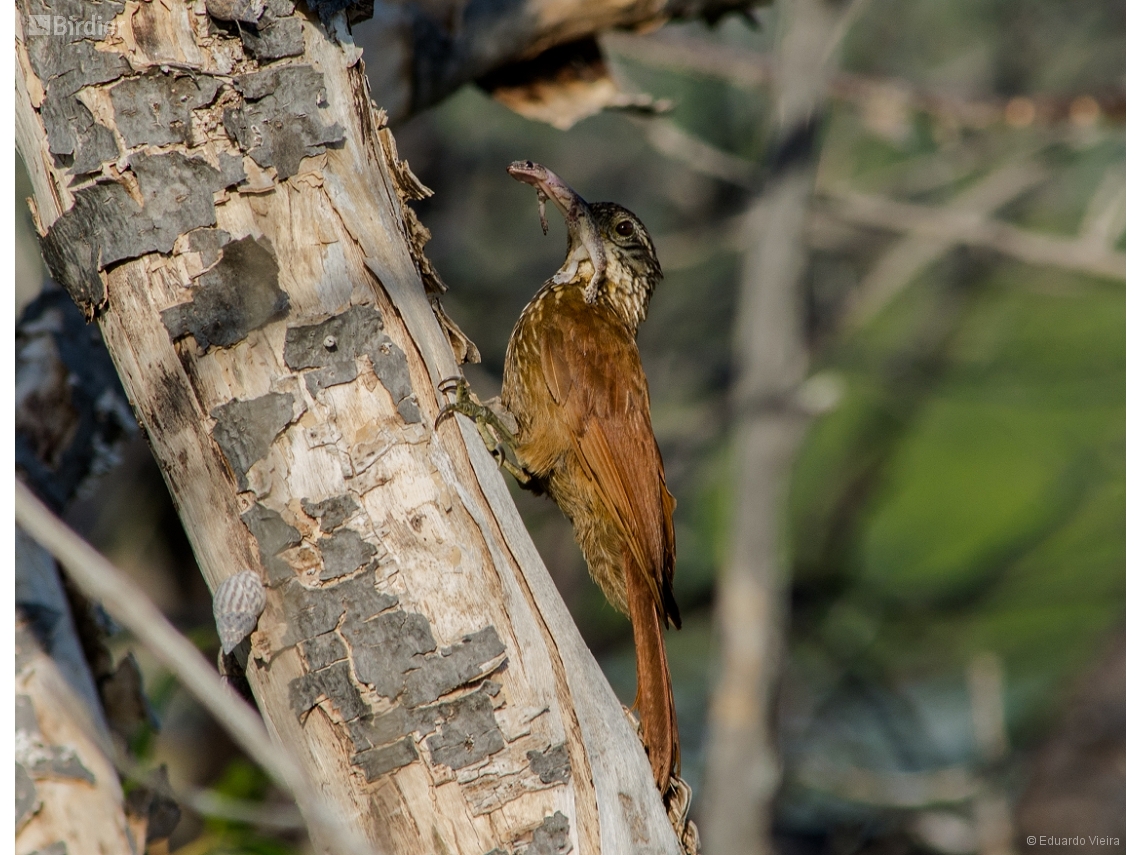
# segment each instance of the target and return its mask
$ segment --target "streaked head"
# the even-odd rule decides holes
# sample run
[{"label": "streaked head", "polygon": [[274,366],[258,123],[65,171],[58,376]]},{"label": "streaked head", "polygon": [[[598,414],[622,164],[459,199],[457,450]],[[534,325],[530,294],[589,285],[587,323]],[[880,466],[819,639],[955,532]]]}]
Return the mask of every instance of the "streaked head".
[{"label": "streaked head", "polygon": [[620,205],[609,202],[596,202],[588,206],[604,245],[606,258],[607,291],[622,287],[633,290],[628,295],[646,303],[638,310],[639,320],[643,320],[649,299],[663,275],[652,240],[645,226],[636,215]]},{"label": "streaked head", "polygon": [[653,244],[645,227],[633,213],[616,203],[602,202],[589,204],[552,171],[530,161],[517,161],[508,166],[508,172],[517,180],[534,186],[539,194],[543,231],[547,231],[543,204],[547,198],[554,201],[566,219],[568,235],[567,260],[553,281],[570,282],[579,277],[580,263],[589,261],[591,273],[588,282],[583,281],[587,301],[593,303],[601,294],[634,330],[646,316],[649,300],[662,275]]}]

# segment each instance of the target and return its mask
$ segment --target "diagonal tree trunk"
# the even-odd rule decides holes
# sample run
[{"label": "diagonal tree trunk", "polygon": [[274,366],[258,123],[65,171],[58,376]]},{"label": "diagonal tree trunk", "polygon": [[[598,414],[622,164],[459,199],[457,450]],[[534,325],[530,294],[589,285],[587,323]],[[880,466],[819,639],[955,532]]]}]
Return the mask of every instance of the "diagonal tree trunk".
[{"label": "diagonal tree trunk", "polygon": [[[454,373],[462,336],[438,316],[424,291],[439,284],[421,251],[426,236],[405,201],[425,192],[400,160],[341,19],[338,38],[282,2],[269,2],[258,28],[241,22],[240,4],[23,2],[17,45],[17,138],[32,179],[48,267],[100,328],[141,426],[146,430],[210,589],[247,570],[264,584],[268,602],[253,635],[235,650],[272,733],[298,757],[339,815],[384,852],[622,853],[678,851],[642,747],[563,606],[476,431],[458,419],[432,429],[442,401],[435,384]],[[32,35],[47,15],[84,21],[97,13],[114,27],[98,46],[82,34]]]}]

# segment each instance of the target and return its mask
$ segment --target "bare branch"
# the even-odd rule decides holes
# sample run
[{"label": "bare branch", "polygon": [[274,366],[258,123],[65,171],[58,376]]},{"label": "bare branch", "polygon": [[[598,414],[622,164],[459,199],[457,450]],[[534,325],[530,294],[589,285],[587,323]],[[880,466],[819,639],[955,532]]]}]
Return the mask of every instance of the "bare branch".
[{"label": "bare branch", "polygon": [[1078,231],[1082,240],[1088,243],[1090,250],[1095,249],[1111,248],[1124,229],[1126,190],[1124,163],[1120,162],[1107,168],[1101,181],[1090,200]]},{"label": "bare branch", "polygon": [[271,741],[258,715],[222,684],[217,674],[188,639],[181,635],[132,581],[55,516],[23,483],[16,481],[15,508],[17,523],[55,556],[78,586],[89,596],[102,603],[110,615],[139,639],[163,665],[169,669],[255,762],[262,766],[276,783],[296,798],[322,839],[328,839],[340,853],[366,853],[374,851],[343,824],[336,821],[318,799],[306,777],[287,750]]},{"label": "bare branch", "polygon": [[293,805],[266,805],[256,802],[223,796],[212,790],[195,788],[183,793],[175,793],[177,800],[182,804],[201,816],[240,822],[267,829],[274,829],[284,831],[305,829],[304,819]]},{"label": "bare branch", "polygon": [[[1087,94],[1066,97],[1033,95],[1009,98],[971,98],[919,86],[904,80],[839,72],[828,83],[828,93],[832,98],[859,103],[885,98],[896,100],[906,109],[930,114],[953,124],[980,128],[1004,122],[1019,128],[1031,124],[1057,124],[1092,125],[1103,116],[1114,121],[1122,120],[1124,112],[1124,93],[1105,93],[1097,97]],[[602,40],[607,52],[645,65],[714,77],[743,88],[761,88],[772,82],[775,59],[771,55],[697,38],[663,34],[637,37],[623,33],[609,33]]]},{"label": "bare branch", "polygon": [[[922,271],[957,244],[952,232],[944,223],[934,230],[920,230],[912,218],[896,219],[891,221],[907,236],[882,254],[848,301],[842,322],[847,327],[862,325],[878,313]],[[1039,166],[1025,163],[1022,156],[1005,167],[995,171],[961,193],[947,206],[935,209],[943,220],[950,220],[973,227],[985,217],[1044,179],[1046,172]],[[889,201],[874,197],[860,196],[852,192],[833,192],[830,197],[831,207],[823,209],[842,219],[853,220],[858,216],[861,225],[885,228],[882,205],[876,206],[866,200]]]},{"label": "bare branch", "polygon": [[[670,20],[704,18],[712,20],[762,4],[756,0],[587,0],[565,4],[552,0],[529,0],[523,9],[510,4],[471,13],[472,1],[466,0],[442,16],[429,2],[389,3],[368,30],[366,58],[371,69],[372,86],[393,119],[400,120],[439,101],[463,85],[518,62],[529,60],[552,48],[585,39],[612,28],[650,29]],[[463,27],[453,27],[451,21],[463,21]]]},{"label": "bare branch", "polygon": [[[170,795],[181,807],[185,807],[201,816],[241,822],[267,829],[288,830],[304,830],[306,826],[303,818],[294,804],[269,804],[226,796],[214,790],[197,787],[182,788],[170,786]],[[154,772],[125,753],[120,753],[115,759],[115,765],[122,778],[145,785],[152,785]]]},{"label": "bare branch", "polygon": [[692,171],[748,189],[754,188],[756,181],[757,167],[753,162],[724,151],[717,147],[682,129],[674,123],[666,120],[642,119],[632,119],[643,126],[646,141],[658,152],[682,163]]},{"label": "bare branch", "polygon": [[[1056,267],[1094,276],[1124,280],[1126,254],[1091,245],[1083,239],[1030,231],[1017,226],[981,216],[976,212],[957,210],[952,207],[931,207],[855,193],[842,193],[826,197],[825,214],[853,223],[912,235],[917,239],[931,241],[933,257],[940,255],[950,246],[961,244],[988,248],[1031,264]],[[875,311],[897,292],[896,284],[902,277],[883,273],[881,287],[866,284],[865,307],[857,312],[857,319]],[[932,258],[919,265],[909,265],[911,275],[931,262]],[[942,248],[937,253],[933,244]]]},{"label": "bare branch", "polygon": [[979,797],[984,783],[966,768],[958,767],[926,772],[885,772],[838,764],[820,758],[810,761],[796,770],[795,779],[802,786],[838,797],[851,802],[898,809],[917,809],[937,805],[967,802]]},{"label": "bare branch", "polygon": [[[975,741],[982,761],[991,767],[1000,763],[1010,751],[1006,728],[1004,667],[998,656],[991,652],[984,652],[975,656],[968,665],[966,676]],[[1015,851],[1013,843],[1014,827],[1009,796],[997,781],[989,780],[974,801],[974,811],[980,855],[1011,855]]]}]

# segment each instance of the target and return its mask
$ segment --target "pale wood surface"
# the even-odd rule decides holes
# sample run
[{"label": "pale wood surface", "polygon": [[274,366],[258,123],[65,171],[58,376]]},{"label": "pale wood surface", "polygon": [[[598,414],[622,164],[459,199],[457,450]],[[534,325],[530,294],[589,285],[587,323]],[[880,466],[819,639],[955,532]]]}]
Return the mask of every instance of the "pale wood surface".
[{"label": "pale wood surface", "polygon": [[[216,224],[236,241],[250,235],[272,249],[289,310],[227,346],[202,347],[190,335],[173,341],[161,313],[196,298],[208,260],[181,236],[170,254],[146,253],[100,273],[108,298],[98,317],[106,343],[171,490],[203,573],[212,589],[230,575],[250,568],[269,583],[256,541],[240,516],[258,504],[295,529],[299,542],[277,554],[292,581],[268,588],[268,604],[253,638],[248,676],[272,733],[297,756],[339,812],[385,852],[449,852],[477,855],[541,842],[534,830],[556,828],[559,813],[569,821],[564,842],[580,853],[674,852],[678,846],[652,781],[642,747],[545,571],[494,465],[471,426],[453,420],[436,432],[430,428],[442,400],[434,384],[457,371],[451,350],[433,314],[407,241],[404,195],[410,188],[351,46],[336,44],[304,18],[305,54],[269,66],[310,65],[322,74],[326,100],[320,120],[344,128],[344,143],[302,160],[298,172],[285,180],[244,157],[246,183],[215,193]],[[297,710],[296,688],[311,668],[297,646],[304,638],[284,591],[304,588],[313,602],[341,601],[321,551],[326,534],[306,507],[346,495],[360,508],[339,527],[374,549],[375,566],[352,571],[430,632],[434,655],[491,626],[504,648],[477,674],[428,699],[390,698],[346,668],[337,687],[358,698],[368,712],[351,720],[403,711],[421,722],[410,730],[414,759],[367,782],[352,742],[346,708],[323,693],[311,709]],[[127,56],[131,76],[165,65],[216,76],[224,94],[195,113],[189,143],[163,146],[215,164],[238,151],[222,126],[222,110],[240,101],[228,80],[257,69],[232,38],[208,30],[203,5],[178,3],[126,7],[116,39],[106,46]],[[421,419],[408,422],[366,356],[358,357],[356,379],[313,390],[283,360],[287,329],[323,321],[353,306],[376,307],[392,345],[407,355],[407,376]],[[88,178],[75,183],[49,157],[32,90],[40,88],[19,42],[18,135],[44,228],[50,228]],[[219,406],[274,394],[293,398],[287,422],[245,473],[236,473],[212,435]],[[448,738],[448,714],[458,729],[475,721],[449,702],[468,702],[482,691],[493,698],[490,724],[503,744],[469,765],[441,763],[433,752]],[[115,128],[106,85],[88,85],[79,96],[101,123]],[[534,760],[565,745],[570,775],[542,780]],[[103,179],[134,186],[123,157],[103,167]],[[353,660],[352,635],[350,607],[341,603],[340,637]],[[161,40],[140,37],[140,14]]]},{"label": "pale wood surface", "polygon": [[[25,618],[16,619],[16,759],[34,786],[33,805],[20,816],[21,773],[17,770],[17,817],[15,855],[26,855],[63,842],[69,852],[88,852],[100,855],[133,855],[146,827],[128,823],[119,780],[110,758],[112,752],[109,736],[98,711],[91,708],[94,690],[80,654],[57,650],[58,661],[45,651]],[[66,609],[52,557],[25,535],[17,532],[16,563],[24,587],[37,587],[36,604],[45,608]],[[52,635],[75,639],[69,614],[63,612],[67,625]]]}]

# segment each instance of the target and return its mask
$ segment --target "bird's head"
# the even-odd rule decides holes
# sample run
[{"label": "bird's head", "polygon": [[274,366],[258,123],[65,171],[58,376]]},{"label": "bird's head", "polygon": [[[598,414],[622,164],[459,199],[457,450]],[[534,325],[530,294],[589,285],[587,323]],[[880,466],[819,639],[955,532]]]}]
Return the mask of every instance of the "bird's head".
[{"label": "bird's head", "polygon": [[547,199],[554,201],[565,217],[568,233],[567,258],[553,280],[560,283],[580,282],[590,303],[602,298],[634,329],[645,319],[650,299],[662,273],[652,241],[645,227],[635,215],[622,206],[608,202],[588,203],[548,168],[529,161],[517,161],[507,168],[513,178],[535,187],[539,195],[541,217],[544,233],[547,229],[544,204]]}]

